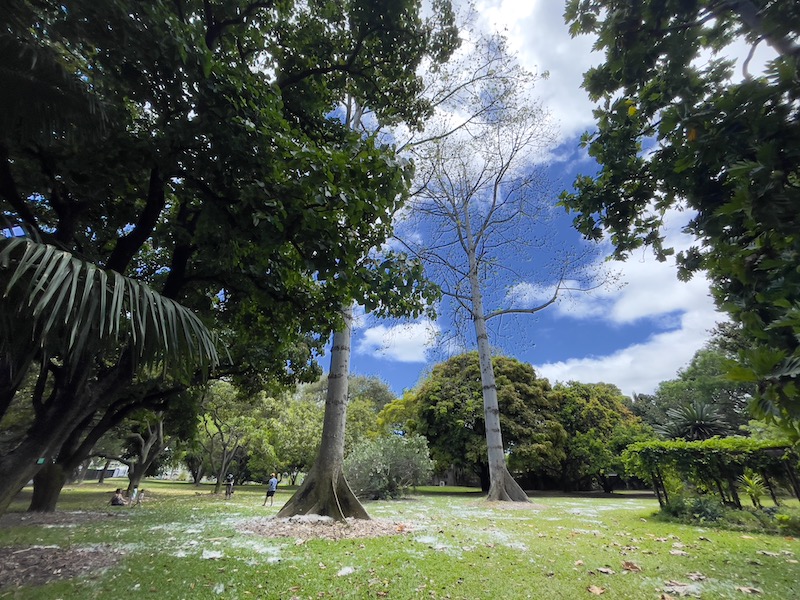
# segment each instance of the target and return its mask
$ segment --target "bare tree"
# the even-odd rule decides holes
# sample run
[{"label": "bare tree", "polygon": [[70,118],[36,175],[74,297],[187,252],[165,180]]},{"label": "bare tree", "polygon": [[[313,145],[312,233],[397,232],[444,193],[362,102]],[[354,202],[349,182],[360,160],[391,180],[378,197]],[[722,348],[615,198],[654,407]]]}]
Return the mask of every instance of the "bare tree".
[{"label": "bare tree", "polygon": [[[513,479],[506,466],[487,321],[503,315],[535,313],[553,304],[562,292],[594,286],[588,278],[576,276],[581,265],[586,263],[590,249],[576,255],[560,251],[555,262],[547,265],[545,257],[553,254],[553,242],[545,227],[554,204],[541,168],[537,167],[554,139],[544,110],[526,94],[535,77],[528,75],[494,82],[490,81],[467,96],[468,104],[452,114],[479,115],[455,130],[446,118],[429,136],[427,142],[415,147],[419,183],[408,220],[402,225],[403,243],[425,262],[428,276],[440,285],[453,310],[454,322],[459,329],[472,322],[480,359],[490,478],[489,500],[527,501],[527,495]],[[488,298],[496,308],[486,309]],[[523,288],[536,294],[520,294]]]}]

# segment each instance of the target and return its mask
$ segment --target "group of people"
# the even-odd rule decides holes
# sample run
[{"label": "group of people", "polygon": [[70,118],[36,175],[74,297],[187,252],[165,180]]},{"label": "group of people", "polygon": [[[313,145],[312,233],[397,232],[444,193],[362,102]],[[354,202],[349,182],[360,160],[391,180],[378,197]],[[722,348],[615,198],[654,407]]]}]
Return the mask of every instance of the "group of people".
[{"label": "group of people", "polygon": [[[129,505],[133,506],[141,504],[145,490],[134,487],[130,497],[130,501],[125,497],[121,488],[116,489],[109,503],[113,506],[122,506]],[[267,490],[265,499],[262,506],[266,506],[267,500],[272,507],[274,502],[274,498],[278,485],[283,480],[278,478],[277,474],[273,472],[267,483]],[[230,499],[234,492],[234,475],[228,474],[225,483],[225,498]]]},{"label": "group of people", "polygon": [[111,499],[110,504],[113,506],[123,506],[128,505],[133,506],[140,505],[143,499],[145,490],[134,487],[130,497],[130,499],[126,498],[121,488],[116,489]]}]

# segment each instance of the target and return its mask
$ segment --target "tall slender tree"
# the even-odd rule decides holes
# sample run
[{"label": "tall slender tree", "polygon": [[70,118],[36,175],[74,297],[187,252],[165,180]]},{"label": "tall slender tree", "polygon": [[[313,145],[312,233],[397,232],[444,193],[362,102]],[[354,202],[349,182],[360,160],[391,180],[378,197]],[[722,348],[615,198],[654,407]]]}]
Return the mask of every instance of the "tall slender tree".
[{"label": "tall slender tree", "polygon": [[[411,235],[403,240],[425,263],[430,277],[442,286],[445,298],[450,301],[457,326],[472,325],[480,359],[490,479],[489,500],[528,501],[525,493],[509,474],[506,464],[487,321],[505,316],[535,313],[553,304],[563,292],[590,287],[596,283],[580,273],[588,255],[573,256],[552,246],[548,250],[559,255],[554,266],[537,256],[537,242],[532,242],[531,234],[537,227],[544,243],[549,205],[548,187],[537,165],[553,136],[544,111],[528,94],[535,77],[520,71],[518,77],[484,81],[468,96],[467,113],[481,115],[465,127],[447,135],[432,135],[427,143],[416,146],[419,188],[415,194],[411,219],[412,232],[424,231],[421,242]],[[440,127],[444,133],[452,128],[446,123]],[[485,307],[487,294],[490,300],[492,308]],[[480,110],[488,102],[488,110]]]}]

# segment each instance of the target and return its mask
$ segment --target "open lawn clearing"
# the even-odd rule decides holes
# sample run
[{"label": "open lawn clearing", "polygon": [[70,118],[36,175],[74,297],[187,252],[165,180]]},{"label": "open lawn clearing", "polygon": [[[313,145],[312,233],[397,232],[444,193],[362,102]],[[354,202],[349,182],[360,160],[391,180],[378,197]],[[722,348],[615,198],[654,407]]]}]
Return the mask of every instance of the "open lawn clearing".
[{"label": "open lawn clearing", "polygon": [[[649,519],[658,506],[653,499],[623,497],[533,497],[530,506],[485,502],[475,495],[426,494],[399,501],[367,503],[373,521],[349,527],[306,519],[293,523],[270,519],[292,492],[280,488],[273,508],[263,506],[264,486],[240,486],[230,501],[188,484],[148,481],[146,502],[140,507],[110,507],[107,503],[117,481],[102,486],[86,484],[67,490],[56,515],[9,514],[0,519],[0,557],[19,565],[9,573],[4,559],[0,567],[0,598],[57,599],[116,598],[134,593],[141,598],[508,598],[591,598],[601,591],[604,598],[656,599],[669,597],[740,598],[751,595],[779,600],[800,598],[800,543],[795,539],[668,524]],[[37,587],[31,581],[55,579]],[[13,508],[24,510],[24,499]]]}]

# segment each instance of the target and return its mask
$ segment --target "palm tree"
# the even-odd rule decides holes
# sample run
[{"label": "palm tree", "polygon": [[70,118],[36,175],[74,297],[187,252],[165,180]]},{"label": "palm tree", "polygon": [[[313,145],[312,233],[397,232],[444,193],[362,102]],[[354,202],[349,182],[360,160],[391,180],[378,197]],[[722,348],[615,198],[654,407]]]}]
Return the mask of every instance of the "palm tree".
[{"label": "palm tree", "polygon": [[715,436],[723,436],[728,434],[731,429],[726,419],[717,406],[710,402],[702,400],[694,400],[689,405],[668,409],[667,414],[668,421],[664,424],[654,428],[658,433],[672,439],[701,440],[708,439]]},{"label": "palm tree", "polygon": [[[68,436],[101,408],[126,376],[142,367],[184,377],[199,370],[206,373],[219,363],[215,338],[193,313],[174,301],[156,293],[145,283],[102,268],[63,249],[26,237],[0,237],[0,419],[6,413],[18,388],[35,363],[42,367],[32,400],[34,415],[30,431],[35,432],[0,452],[0,514],[5,510],[13,497],[39,470],[43,462],[36,458],[52,456]],[[45,398],[44,385],[50,372],[59,383]]]}]

